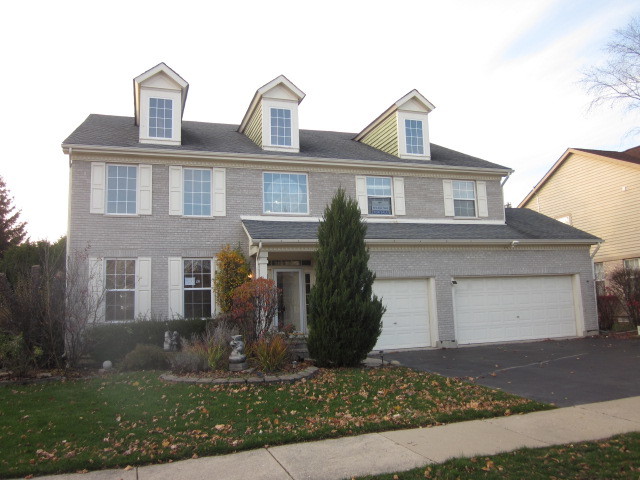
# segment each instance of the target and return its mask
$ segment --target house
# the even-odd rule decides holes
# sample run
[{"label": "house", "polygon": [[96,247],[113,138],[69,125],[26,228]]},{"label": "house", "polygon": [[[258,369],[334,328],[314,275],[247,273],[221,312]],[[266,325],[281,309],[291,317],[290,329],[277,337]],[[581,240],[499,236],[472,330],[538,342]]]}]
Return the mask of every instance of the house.
[{"label": "house", "polygon": [[216,308],[211,288],[216,254],[226,244],[241,245],[257,276],[273,278],[284,293],[278,324],[291,324],[298,332],[307,332],[307,300],[314,281],[314,254],[318,222],[339,185],[358,202],[368,225],[367,241],[370,252],[370,268],[378,274],[374,289],[388,307],[377,349],[390,349],[579,336],[598,330],[590,251],[598,238],[532,211],[504,207],[502,186],[511,169],[430,143],[429,116],[435,106],[415,89],[399,99],[359,133],[301,130],[303,91],[282,75],[257,89],[239,125],[193,122],[182,120],[189,84],[162,62],[134,79],[134,117],[90,115],[61,145],[70,161],[69,253],[89,247],[89,267],[105,290],[104,321],[120,321],[145,316],[209,317]]},{"label": "house", "polygon": [[622,152],[569,148],[564,153],[519,205],[551,217],[572,226],[592,233],[604,240],[594,257],[596,278],[599,292],[603,292],[606,273],[622,265],[631,268],[640,268],[640,217],[633,213],[635,206],[640,205],[640,146]]}]

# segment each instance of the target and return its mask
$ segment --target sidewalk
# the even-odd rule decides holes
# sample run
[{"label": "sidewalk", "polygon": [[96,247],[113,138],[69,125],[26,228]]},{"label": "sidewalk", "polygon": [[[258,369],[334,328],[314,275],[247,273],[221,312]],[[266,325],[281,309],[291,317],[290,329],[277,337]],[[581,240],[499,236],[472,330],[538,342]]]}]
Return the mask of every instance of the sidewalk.
[{"label": "sidewalk", "polygon": [[135,480],[218,479],[243,480],[250,479],[300,480],[304,479],[339,480],[364,475],[397,472],[433,463],[440,463],[450,458],[494,454],[526,447],[540,447],[606,438],[618,434],[640,430],[640,396],[624,399],[499,418],[470,421],[435,427],[402,430],[268,448],[221,456],[179,461],[168,464],[145,466],[130,470],[108,470],[79,474],[37,477],[41,479],[100,480]]}]

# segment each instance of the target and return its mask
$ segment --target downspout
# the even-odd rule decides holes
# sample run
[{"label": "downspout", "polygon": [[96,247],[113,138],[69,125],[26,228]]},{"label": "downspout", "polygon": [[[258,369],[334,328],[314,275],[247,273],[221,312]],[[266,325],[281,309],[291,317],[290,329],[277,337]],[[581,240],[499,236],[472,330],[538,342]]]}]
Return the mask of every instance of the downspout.
[{"label": "downspout", "polygon": [[503,187],[506,183],[510,177],[513,172],[509,172],[506,176],[504,180],[501,183],[501,187]]},{"label": "downspout", "polygon": [[262,243],[260,240],[258,247],[256,255],[256,271],[255,269],[256,274],[256,278],[260,277],[259,276],[259,262],[260,252],[262,247]]},{"label": "downspout", "polygon": [[602,242],[598,242],[596,247],[594,251],[590,256],[592,260],[593,260],[595,256],[600,248],[603,242],[601,241]]}]

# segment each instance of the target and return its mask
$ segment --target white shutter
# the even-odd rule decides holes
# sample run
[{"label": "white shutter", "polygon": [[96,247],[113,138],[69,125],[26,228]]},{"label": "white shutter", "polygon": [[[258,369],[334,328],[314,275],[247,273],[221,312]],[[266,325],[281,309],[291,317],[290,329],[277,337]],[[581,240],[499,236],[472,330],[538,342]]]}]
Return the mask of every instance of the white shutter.
[{"label": "white shutter", "polygon": [[361,211],[361,214],[365,215],[368,214],[368,202],[367,195],[366,176],[356,176],[356,193],[357,201]]},{"label": "white shutter", "polygon": [[139,257],[137,263],[136,303],[136,317],[141,316],[149,318],[151,311],[151,258],[147,257]]},{"label": "white shutter", "polygon": [[95,214],[105,214],[105,201],[106,179],[106,165],[102,162],[91,162],[91,181],[90,204],[90,213]]},{"label": "white shutter", "polygon": [[488,208],[486,186],[486,182],[482,181],[477,181],[476,184],[477,193],[478,209],[478,217],[488,217]]},{"label": "white shutter", "polygon": [[406,215],[405,203],[404,182],[404,177],[394,177],[393,180],[394,207],[394,215]]},{"label": "white shutter", "polygon": [[169,166],[169,215],[183,215],[182,183],[182,167],[178,166]]},{"label": "white shutter", "polygon": [[169,283],[169,304],[168,313],[170,318],[183,316],[183,274],[182,257],[168,257]]},{"label": "white shutter", "polygon": [[212,193],[213,205],[213,216],[226,216],[226,172],[224,168],[214,168],[213,171]]},{"label": "white shutter", "polygon": [[139,200],[138,213],[141,215],[151,215],[152,211],[152,165],[139,165],[138,172],[139,170]]},{"label": "white shutter", "polygon": [[445,212],[445,216],[455,216],[452,181],[450,180],[443,180],[444,200]]},{"label": "white shutter", "polygon": [[[89,290],[91,310],[93,310],[96,314],[95,321],[104,321],[104,298],[105,294],[104,287],[104,263],[102,258],[94,257],[90,257],[88,264],[88,274]],[[89,319],[90,321],[94,319]]]}]

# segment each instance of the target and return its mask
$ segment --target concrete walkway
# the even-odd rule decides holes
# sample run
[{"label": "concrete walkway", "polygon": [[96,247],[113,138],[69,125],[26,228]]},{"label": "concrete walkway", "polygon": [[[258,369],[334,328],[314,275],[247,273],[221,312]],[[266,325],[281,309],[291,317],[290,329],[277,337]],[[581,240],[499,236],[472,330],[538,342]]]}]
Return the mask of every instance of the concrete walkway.
[{"label": "concrete walkway", "polygon": [[129,470],[108,470],[80,474],[39,477],[49,479],[98,480],[132,480],[221,479],[242,480],[251,479],[300,480],[305,479],[338,480],[371,474],[398,472],[433,463],[440,463],[452,457],[467,457],[479,455],[490,455],[526,447],[540,447],[606,438],[618,434],[640,430],[640,396],[624,399],[588,404],[542,412],[449,424],[442,426],[393,431],[359,436],[274,447],[221,456],[179,461],[168,464],[147,466]]}]

